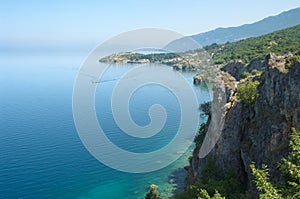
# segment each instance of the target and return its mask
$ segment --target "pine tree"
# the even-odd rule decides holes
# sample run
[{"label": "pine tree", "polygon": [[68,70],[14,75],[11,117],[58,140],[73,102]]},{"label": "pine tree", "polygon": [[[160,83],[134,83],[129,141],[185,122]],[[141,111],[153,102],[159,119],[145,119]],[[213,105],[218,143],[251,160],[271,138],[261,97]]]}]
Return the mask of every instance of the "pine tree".
[{"label": "pine tree", "polygon": [[268,170],[266,165],[263,165],[262,169],[256,169],[253,162],[251,165],[252,172],[255,178],[254,181],[260,194],[260,198],[263,199],[267,198],[270,199],[282,199],[280,198],[289,199],[300,198],[300,131],[298,132],[293,128],[289,144],[291,151],[287,158],[283,158],[280,165],[280,169],[283,175],[286,179],[286,183],[280,187],[276,188],[275,186],[270,183]]}]

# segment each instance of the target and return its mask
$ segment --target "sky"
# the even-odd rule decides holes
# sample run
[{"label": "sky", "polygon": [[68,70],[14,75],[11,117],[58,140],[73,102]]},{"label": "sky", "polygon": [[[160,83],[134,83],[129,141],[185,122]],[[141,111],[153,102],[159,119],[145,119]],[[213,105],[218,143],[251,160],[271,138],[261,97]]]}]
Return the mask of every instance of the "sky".
[{"label": "sky", "polygon": [[237,0],[143,0],[134,0],[84,1],[68,0],[62,1],[58,0],[46,1],[45,0],[37,1],[29,0],[25,1],[17,0],[5,1],[0,0],[0,49],[23,49],[23,50],[44,48],[63,49],[74,49],[87,48],[91,49],[110,38],[121,33],[132,30],[143,28],[158,28],[167,29],[178,32],[184,35],[189,35],[196,34],[214,29],[220,27],[230,27],[255,22],[269,16],[275,15],[293,8],[300,7],[300,0],[253,0],[249,1]]}]

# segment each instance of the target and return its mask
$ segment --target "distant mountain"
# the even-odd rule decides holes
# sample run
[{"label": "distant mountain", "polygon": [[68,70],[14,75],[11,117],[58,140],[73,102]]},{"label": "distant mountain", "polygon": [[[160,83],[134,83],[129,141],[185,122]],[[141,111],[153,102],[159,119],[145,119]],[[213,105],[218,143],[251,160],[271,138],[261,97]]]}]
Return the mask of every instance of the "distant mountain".
[{"label": "distant mountain", "polygon": [[262,20],[251,24],[247,24],[235,27],[223,28],[218,28],[214,30],[203,33],[198,34],[176,40],[170,43],[166,48],[179,49],[179,46],[185,44],[188,39],[186,38],[191,38],[198,42],[202,46],[206,46],[215,43],[219,44],[222,43],[237,41],[246,38],[259,36],[290,27],[300,24],[300,7],[298,8],[283,12],[279,15],[273,16],[268,17]]}]

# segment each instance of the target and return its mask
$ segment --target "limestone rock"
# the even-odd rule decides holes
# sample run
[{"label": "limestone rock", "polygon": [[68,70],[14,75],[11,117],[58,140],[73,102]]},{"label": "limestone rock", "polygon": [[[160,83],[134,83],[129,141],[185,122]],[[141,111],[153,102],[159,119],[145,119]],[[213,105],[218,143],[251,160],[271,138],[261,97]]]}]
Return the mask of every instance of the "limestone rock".
[{"label": "limestone rock", "polygon": [[[260,80],[261,82],[257,89],[259,96],[253,106],[242,102],[235,101],[235,94],[236,82],[227,76],[229,72],[236,80],[241,73],[247,67],[240,63],[235,63],[235,65],[228,65],[225,68],[228,73],[223,73],[223,79],[227,80],[228,84],[226,93],[225,116],[225,122],[220,137],[211,152],[206,157],[201,159],[198,157],[199,151],[199,147],[195,148],[191,162],[191,167],[194,179],[201,176],[201,170],[205,164],[208,157],[212,157],[224,173],[230,169],[235,169],[239,175],[240,182],[246,184],[249,190],[255,193],[255,189],[251,180],[252,176],[249,164],[253,161],[259,166],[263,163],[268,165],[273,180],[278,181],[280,178],[277,164],[288,152],[288,141],[292,126],[300,131],[300,63],[297,62],[288,70],[284,68],[285,60],[287,56],[278,56],[271,54],[264,60],[257,60],[251,63],[248,67],[264,69],[264,72]],[[194,180],[189,179],[190,182]]]}]

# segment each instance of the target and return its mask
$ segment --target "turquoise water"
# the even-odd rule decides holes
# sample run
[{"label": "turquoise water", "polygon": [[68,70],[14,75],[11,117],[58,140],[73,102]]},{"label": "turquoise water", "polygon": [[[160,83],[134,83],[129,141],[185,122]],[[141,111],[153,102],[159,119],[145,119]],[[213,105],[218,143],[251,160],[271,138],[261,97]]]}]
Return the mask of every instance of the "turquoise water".
[{"label": "turquoise water", "polygon": [[[86,55],[85,53],[32,53],[0,53],[0,152],[0,198],[74,198],[89,199],[100,198],[106,199],[121,198],[136,199],[143,198],[148,186],[153,183],[158,185],[163,198],[167,198],[175,188],[177,183],[183,183],[172,178],[173,175],[184,175],[183,171],[178,169],[188,164],[189,150],[182,157],[168,167],[154,172],[143,174],[133,174],[120,172],[106,166],[94,159],[84,147],[80,140],[75,127],[72,114],[72,98],[73,84],[80,67]],[[170,119],[166,133],[158,137],[160,141],[150,139],[147,144],[134,140],[121,134],[111,118],[107,103],[111,89],[122,73],[134,66],[130,65],[112,66],[98,86],[96,93],[96,110],[98,118],[104,129],[115,133],[106,135],[115,143],[128,151],[145,152],[155,150],[168,143],[177,127],[177,123],[179,119],[178,108],[175,100],[171,100],[172,94],[163,88],[154,86],[142,88],[134,97],[130,103],[130,108],[134,121],[141,125],[147,124],[149,118],[145,116],[149,106],[159,100],[166,108],[170,114]],[[209,100],[208,91],[204,88],[194,87],[199,103]],[[192,79],[193,73],[182,73],[192,85]],[[151,94],[154,90],[162,97],[156,98]]]}]

